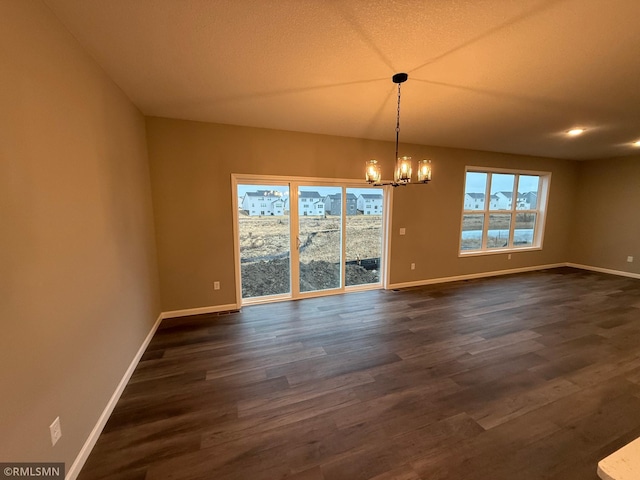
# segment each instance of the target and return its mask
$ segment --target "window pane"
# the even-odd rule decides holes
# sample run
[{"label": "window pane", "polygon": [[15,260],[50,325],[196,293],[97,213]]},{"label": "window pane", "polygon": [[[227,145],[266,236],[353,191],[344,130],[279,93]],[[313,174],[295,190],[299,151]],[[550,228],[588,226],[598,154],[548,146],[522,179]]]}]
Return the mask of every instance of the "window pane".
[{"label": "window pane", "polygon": [[516,213],[514,240],[514,247],[529,247],[533,245],[534,231],[535,231],[536,215],[535,213]]},{"label": "window pane", "polygon": [[490,210],[509,210],[512,208],[513,194],[514,189],[515,175],[511,174],[492,174],[491,181]]},{"label": "window pane", "polygon": [[518,187],[518,197],[517,210],[533,210],[537,209],[538,201],[538,193],[540,180],[539,176],[520,175]]},{"label": "window pane", "polygon": [[489,217],[489,221],[487,237],[487,248],[504,248],[508,247],[509,241],[509,234],[511,215],[509,214],[491,214]]},{"label": "window pane", "polygon": [[299,186],[298,217],[299,265],[300,277],[299,288],[300,292],[316,291],[340,288],[342,284],[341,279],[341,263],[342,241],[341,227],[342,223],[342,187]]},{"label": "window pane", "polygon": [[482,248],[482,235],[484,220],[484,214],[470,214],[468,215],[463,215],[461,246],[461,250],[477,250]]},{"label": "window pane", "polygon": [[467,172],[466,177],[465,187],[464,210],[483,210],[485,207],[485,199],[487,179],[487,173]]},{"label": "window pane", "polygon": [[347,188],[347,201],[345,261],[346,278],[345,283],[349,286],[380,283],[380,266],[382,249],[383,229],[383,190],[378,188]]},{"label": "window pane", "polygon": [[290,242],[289,219],[289,187],[280,185],[238,185],[237,191],[239,208],[238,219],[241,271],[242,299],[290,293]]}]

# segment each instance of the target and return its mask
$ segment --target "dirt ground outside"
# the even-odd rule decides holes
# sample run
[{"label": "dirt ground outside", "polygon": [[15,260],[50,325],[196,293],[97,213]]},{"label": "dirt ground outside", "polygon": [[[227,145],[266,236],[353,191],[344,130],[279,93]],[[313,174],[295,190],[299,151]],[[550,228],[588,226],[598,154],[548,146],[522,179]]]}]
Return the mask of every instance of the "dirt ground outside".
[{"label": "dirt ground outside", "polygon": [[[476,230],[481,230],[484,222],[484,214],[465,214],[463,220],[463,231]],[[509,213],[505,214],[498,213],[494,214],[490,214],[491,229],[509,229],[510,225],[511,217]],[[535,214],[525,213],[523,214],[517,214],[517,224],[516,228],[534,228],[535,220]]]},{"label": "dirt ground outside", "polygon": [[[287,293],[291,291],[289,272],[290,229],[288,216],[253,217],[240,213],[239,224],[241,267],[243,298]],[[340,217],[327,215],[328,216],[307,216],[299,218],[300,264],[300,291],[313,291],[340,287],[341,223]],[[345,262],[353,262],[368,259],[380,259],[382,254],[382,217],[378,215],[354,215],[346,217],[346,233]],[[345,286],[376,283],[380,281],[379,267],[375,269],[368,269],[356,264],[347,264],[346,269]]]},{"label": "dirt ground outside", "polygon": [[[511,213],[492,213],[489,220],[490,224],[488,230],[509,230],[511,222]],[[477,231],[483,229],[484,219],[484,214],[465,214],[463,217],[462,231]],[[533,213],[516,213],[516,229],[534,229],[536,217]],[[505,247],[509,237],[489,236],[487,243],[488,248],[494,248]],[[462,239],[461,245],[463,250],[472,249],[477,249],[481,247],[482,239]]]},{"label": "dirt ground outside", "polygon": [[[240,250],[242,262],[245,263],[273,258],[283,258],[290,248],[289,225],[289,216],[250,217],[240,213],[239,218]],[[336,216],[309,216],[300,218],[299,236],[301,247],[301,260],[306,263],[312,260],[334,262],[339,262],[341,238],[341,219]],[[346,244],[345,253],[347,262],[371,258],[380,258],[382,251],[382,217],[378,215],[355,215],[346,217]]]}]

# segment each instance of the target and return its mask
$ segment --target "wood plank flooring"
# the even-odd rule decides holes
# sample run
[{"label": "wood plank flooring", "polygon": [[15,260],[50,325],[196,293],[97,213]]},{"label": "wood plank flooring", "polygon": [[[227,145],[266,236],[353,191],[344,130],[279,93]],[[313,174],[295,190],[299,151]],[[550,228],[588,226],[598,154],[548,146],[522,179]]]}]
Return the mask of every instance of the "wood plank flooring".
[{"label": "wood plank flooring", "polygon": [[640,435],[640,280],[564,268],[544,271],[394,291],[375,291],[247,307],[240,312],[223,315],[204,315],[163,321],[136,370],[81,473],[80,480],[105,479],[137,480],[190,479],[243,480],[455,480],[596,480],[596,462]]}]

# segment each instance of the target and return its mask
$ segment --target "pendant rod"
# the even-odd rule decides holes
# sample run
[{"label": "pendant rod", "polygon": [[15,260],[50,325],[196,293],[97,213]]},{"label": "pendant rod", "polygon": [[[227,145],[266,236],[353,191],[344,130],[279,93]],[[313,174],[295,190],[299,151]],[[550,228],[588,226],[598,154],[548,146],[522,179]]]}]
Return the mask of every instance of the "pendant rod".
[{"label": "pendant rod", "polygon": [[399,147],[400,115],[401,84],[408,80],[408,73],[398,73],[392,76],[392,81],[398,85],[398,92],[397,111],[396,134],[396,144],[395,159],[394,164],[397,163]]},{"label": "pendant rod", "polygon": [[401,83],[398,83],[398,90],[397,113],[396,133],[395,152],[395,162],[397,162],[398,156],[399,146],[400,116],[400,110],[401,88]]}]

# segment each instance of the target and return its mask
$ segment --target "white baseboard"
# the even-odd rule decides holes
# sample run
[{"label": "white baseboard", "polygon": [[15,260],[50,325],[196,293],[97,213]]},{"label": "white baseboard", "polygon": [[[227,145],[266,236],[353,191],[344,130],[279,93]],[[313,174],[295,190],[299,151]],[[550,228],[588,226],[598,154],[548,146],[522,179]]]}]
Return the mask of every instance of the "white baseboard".
[{"label": "white baseboard", "polygon": [[562,267],[569,267],[586,270],[594,271],[602,273],[640,279],[640,274],[591,266],[565,262],[561,263],[532,266],[506,270],[493,271],[447,277],[442,277],[431,279],[391,284],[386,289],[392,289],[405,288],[450,282],[474,279],[511,274]]},{"label": "white baseboard", "polygon": [[236,304],[227,304],[225,305],[221,305],[206,307],[202,307],[187,309],[164,312],[161,315],[161,319],[182,317],[187,316],[221,312],[228,311],[238,310],[241,308]]},{"label": "white baseboard", "polygon": [[131,362],[102,413],[93,429],[72,465],[66,475],[65,480],[75,480],[79,474],[97,441],[102,431],[140,360],[156,331],[163,317],[161,313],[156,321]]},{"label": "white baseboard", "polygon": [[587,270],[603,273],[621,276],[633,278],[640,279],[640,274],[604,268],[584,265],[571,263],[564,264],[569,267]]},{"label": "white baseboard", "polygon": [[[65,480],[75,480],[92,450],[142,356],[163,319],[235,310],[241,308],[236,304],[223,305],[162,312],[157,319],[129,366],[81,450],[66,475]],[[640,279],[640,274],[571,263],[557,263],[519,268],[462,275],[399,283],[388,285],[388,289],[404,288],[497,276],[562,267],[569,267]]]},{"label": "white baseboard", "polygon": [[65,480],[75,480],[79,474],[97,441],[117,403],[141,358],[163,319],[208,313],[212,313],[240,309],[236,304],[223,305],[164,312],[160,314],[124,374],[86,441],[66,475]]},{"label": "white baseboard", "polygon": [[562,267],[567,266],[567,263],[558,263],[556,264],[552,264],[532,266],[519,268],[478,273],[447,277],[441,277],[432,279],[422,280],[411,282],[406,282],[391,284],[386,288],[391,289],[404,288],[451,282],[481,278],[504,275],[534,271]]}]

